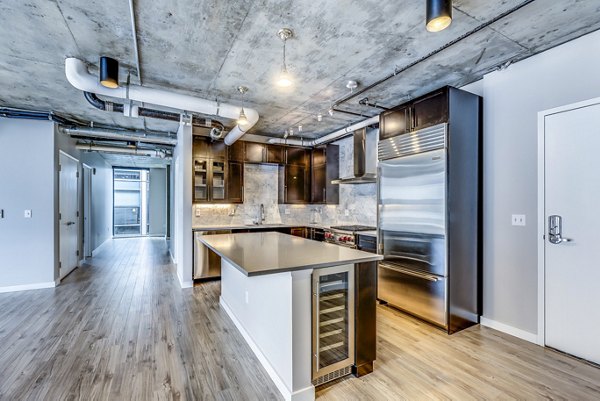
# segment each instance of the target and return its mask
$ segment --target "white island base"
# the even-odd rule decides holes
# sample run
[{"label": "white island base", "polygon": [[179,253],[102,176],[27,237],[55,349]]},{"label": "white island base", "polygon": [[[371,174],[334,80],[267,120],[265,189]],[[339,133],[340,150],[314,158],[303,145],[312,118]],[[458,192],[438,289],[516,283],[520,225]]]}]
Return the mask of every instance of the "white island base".
[{"label": "white island base", "polygon": [[311,335],[311,281],[312,269],[255,276],[247,276],[223,258],[222,263],[220,304],[235,324],[279,390],[286,400],[302,401],[315,399],[315,388],[311,381]]}]

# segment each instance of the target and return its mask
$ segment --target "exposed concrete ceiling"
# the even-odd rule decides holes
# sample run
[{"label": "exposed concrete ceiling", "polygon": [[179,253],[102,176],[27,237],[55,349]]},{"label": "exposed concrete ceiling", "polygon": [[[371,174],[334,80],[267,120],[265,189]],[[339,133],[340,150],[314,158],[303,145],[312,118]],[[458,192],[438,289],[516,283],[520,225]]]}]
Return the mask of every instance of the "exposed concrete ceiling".
[{"label": "exposed concrete ceiling", "polygon": [[[143,85],[239,104],[241,100],[235,88],[241,84],[250,87],[245,104],[257,109],[261,117],[252,134],[279,136],[289,127],[303,126],[302,136],[314,138],[365,118],[336,112],[331,118],[326,112],[333,101],[349,93],[344,84],[350,78],[366,86],[421,59],[507,11],[528,2],[515,0],[486,1],[474,0],[454,0],[454,21],[450,28],[439,33],[429,33],[424,28],[425,0],[357,0],[316,2],[312,0],[135,0],[135,6]],[[58,112],[84,120],[130,128],[175,131],[178,124],[154,119],[131,119],[115,113],[99,111],[87,104],[81,92],[70,86],[64,75],[64,59],[72,55],[96,65],[99,55],[108,55],[121,61],[121,78],[131,71],[131,82],[138,84],[128,2],[124,0],[31,0],[0,2],[0,81],[4,88],[0,95],[0,105]],[[378,110],[357,104],[360,98],[366,96],[373,102],[390,107],[444,85],[458,86],[474,81],[506,62],[522,59],[600,28],[600,2],[596,0],[536,0],[488,26],[427,58],[379,86],[339,107],[368,117],[377,114]],[[282,44],[276,33],[280,27],[291,27],[296,36],[287,43],[288,66],[296,81],[293,88],[282,90],[274,85],[275,77],[281,67]],[[323,122],[317,122],[316,113],[323,113]]]}]

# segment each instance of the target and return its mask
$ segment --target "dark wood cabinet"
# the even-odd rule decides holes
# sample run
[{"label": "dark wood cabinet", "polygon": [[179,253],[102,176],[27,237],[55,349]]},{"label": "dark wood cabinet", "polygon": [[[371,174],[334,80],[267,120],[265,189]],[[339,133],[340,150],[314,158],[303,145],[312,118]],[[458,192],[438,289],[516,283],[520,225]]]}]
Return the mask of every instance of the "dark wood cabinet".
[{"label": "dark wood cabinet", "polygon": [[383,112],[380,116],[380,138],[381,140],[393,137],[439,124],[448,121],[448,97],[449,89],[446,87],[439,90],[416,99],[412,101],[398,106],[390,110]]},{"label": "dark wood cabinet", "polygon": [[227,188],[227,197],[229,202],[234,203],[243,203],[244,199],[244,166],[242,162],[229,161],[228,165],[226,182]]},{"label": "dark wood cabinet", "polygon": [[243,162],[244,160],[245,147],[243,141],[238,140],[228,147],[228,161]]},{"label": "dark wood cabinet", "polygon": [[285,163],[285,147],[277,145],[272,145],[268,144],[270,145],[266,145],[266,163],[281,164]]},{"label": "dark wood cabinet", "polygon": [[339,203],[339,185],[332,184],[331,181],[339,178],[339,147],[336,145],[328,145],[325,147],[317,148],[312,151],[311,158],[311,203],[324,204],[335,204]]},{"label": "dark wood cabinet", "polygon": [[279,203],[294,204],[304,204],[309,203],[310,199],[309,186],[309,170],[306,166],[296,165],[283,165],[280,169]]},{"label": "dark wood cabinet", "polygon": [[261,143],[245,142],[245,152],[244,161],[248,163],[262,163],[266,162],[266,145]]},{"label": "dark wood cabinet", "polygon": [[290,229],[290,234],[293,236],[301,237],[303,238],[307,238],[307,231],[306,227],[294,227]]},{"label": "dark wood cabinet", "polygon": [[418,130],[442,123],[448,120],[448,99],[447,92],[444,90],[432,94],[414,101],[412,108],[412,130]]},{"label": "dark wood cabinet", "polygon": [[309,165],[309,160],[310,155],[309,150],[305,148],[295,147],[287,147],[286,150],[286,159],[285,163],[289,165],[300,165],[305,166]]},{"label": "dark wood cabinet", "polygon": [[223,142],[219,141],[211,141],[211,139],[206,137],[194,137],[192,153],[194,155],[193,164],[193,203],[243,203],[243,162],[229,162],[228,157],[231,152]]},{"label": "dark wood cabinet", "polygon": [[380,116],[380,139],[385,139],[404,134],[409,131],[411,127],[410,116],[410,108],[407,106],[402,106],[383,112]]}]

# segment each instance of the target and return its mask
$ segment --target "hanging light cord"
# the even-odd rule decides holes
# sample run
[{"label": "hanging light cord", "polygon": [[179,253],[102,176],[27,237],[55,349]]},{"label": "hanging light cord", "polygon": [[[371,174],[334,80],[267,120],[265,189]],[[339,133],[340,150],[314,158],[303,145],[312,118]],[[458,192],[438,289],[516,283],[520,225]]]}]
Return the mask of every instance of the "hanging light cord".
[{"label": "hanging light cord", "polygon": [[286,45],[287,39],[284,39],[283,44],[283,71],[287,71],[286,58]]}]

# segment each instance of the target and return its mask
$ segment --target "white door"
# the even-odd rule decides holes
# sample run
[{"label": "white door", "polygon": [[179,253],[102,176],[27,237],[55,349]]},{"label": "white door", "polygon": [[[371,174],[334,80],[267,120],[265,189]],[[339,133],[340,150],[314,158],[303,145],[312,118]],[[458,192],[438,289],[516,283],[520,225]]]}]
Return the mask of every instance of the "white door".
[{"label": "white door", "polygon": [[67,155],[61,152],[59,161],[60,165],[59,180],[59,226],[60,264],[60,280],[68,274],[77,267],[79,258],[78,253],[78,184],[78,161]]},{"label": "white door", "polygon": [[92,176],[92,169],[88,166],[84,165],[83,168],[83,217],[83,246],[84,258],[90,257],[92,256],[91,233],[91,198]]},{"label": "white door", "polygon": [[[545,240],[544,244],[545,276],[545,345],[600,364],[600,159],[600,103],[586,106],[545,116],[545,155],[544,159],[545,179]],[[551,226],[561,226],[553,229],[556,235],[550,235]]]}]

